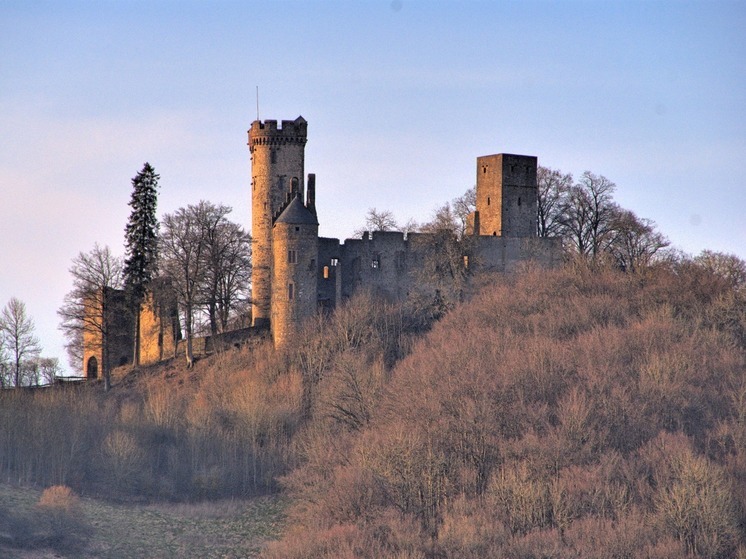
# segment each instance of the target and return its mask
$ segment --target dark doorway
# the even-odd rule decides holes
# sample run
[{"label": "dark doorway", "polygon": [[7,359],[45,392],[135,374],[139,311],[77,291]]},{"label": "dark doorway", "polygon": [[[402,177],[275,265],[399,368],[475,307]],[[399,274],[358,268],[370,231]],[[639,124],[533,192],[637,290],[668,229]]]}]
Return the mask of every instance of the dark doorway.
[{"label": "dark doorway", "polygon": [[89,358],[86,369],[86,377],[96,379],[98,375],[98,363],[96,358],[97,357],[93,356]]}]

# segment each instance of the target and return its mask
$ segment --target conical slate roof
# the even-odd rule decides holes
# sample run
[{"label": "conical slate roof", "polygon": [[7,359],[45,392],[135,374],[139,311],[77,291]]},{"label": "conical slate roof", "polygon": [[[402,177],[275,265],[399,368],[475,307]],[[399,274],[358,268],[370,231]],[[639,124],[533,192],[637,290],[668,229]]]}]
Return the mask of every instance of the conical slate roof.
[{"label": "conical slate roof", "polygon": [[316,216],[304,206],[299,196],[295,196],[293,199],[275,221],[275,223],[297,224],[318,225],[318,221]]}]

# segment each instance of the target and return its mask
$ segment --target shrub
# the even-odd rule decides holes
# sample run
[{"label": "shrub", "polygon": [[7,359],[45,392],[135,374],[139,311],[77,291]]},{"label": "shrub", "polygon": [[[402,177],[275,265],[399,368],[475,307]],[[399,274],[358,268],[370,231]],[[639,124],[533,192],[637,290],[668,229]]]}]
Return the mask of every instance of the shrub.
[{"label": "shrub", "polygon": [[85,546],[88,528],[84,519],[81,505],[78,497],[68,486],[56,485],[44,490],[37,504],[38,515],[34,519],[37,531],[36,544],[47,544],[58,551],[67,552],[79,551]]},{"label": "shrub", "polygon": [[688,552],[709,559],[728,557],[734,553],[738,536],[738,520],[731,490],[720,469],[705,458],[686,453],[675,458],[675,480],[671,485],[662,487],[658,495],[657,507],[660,520],[686,547]]}]

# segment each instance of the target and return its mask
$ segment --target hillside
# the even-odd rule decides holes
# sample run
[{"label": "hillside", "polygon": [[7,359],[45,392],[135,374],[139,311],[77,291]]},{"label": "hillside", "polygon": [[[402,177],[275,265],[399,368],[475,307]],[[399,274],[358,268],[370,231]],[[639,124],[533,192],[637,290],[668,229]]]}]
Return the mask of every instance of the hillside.
[{"label": "hillside", "polygon": [[[168,502],[206,503],[284,493],[290,502],[283,540],[268,546],[266,558],[382,557],[420,558],[537,557],[745,557],[746,495],[746,300],[743,286],[701,266],[682,261],[631,274],[579,266],[552,271],[528,269],[512,276],[475,278],[466,299],[433,324],[445,309],[422,304],[386,305],[364,293],[331,316],[315,319],[285,350],[275,351],[268,342],[206,358],[189,371],[177,362],[116,377],[111,394],[95,386],[3,394],[0,410],[0,468],[5,480],[38,487],[65,484],[79,494],[145,514]],[[170,540],[178,546],[193,537],[185,533]],[[82,556],[97,556],[86,546]]]},{"label": "hillside", "polygon": [[274,558],[405,557],[410,558],[555,557],[612,558],[745,557],[746,463],[746,381],[744,365],[746,314],[744,291],[693,265],[649,269],[638,275],[583,268],[552,271],[533,270],[487,286],[437,324],[390,373],[390,380],[366,402],[357,387],[377,382],[369,369],[356,367],[356,353],[346,354],[319,385],[314,420],[301,434],[301,465],[283,480],[294,503],[289,532],[266,556]]}]

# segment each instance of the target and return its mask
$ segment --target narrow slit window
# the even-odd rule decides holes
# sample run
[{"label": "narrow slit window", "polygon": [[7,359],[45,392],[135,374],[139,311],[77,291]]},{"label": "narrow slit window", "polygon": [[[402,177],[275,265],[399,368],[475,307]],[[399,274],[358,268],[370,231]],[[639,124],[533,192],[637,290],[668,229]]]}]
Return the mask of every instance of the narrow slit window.
[{"label": "narrow slit window", "polygon": [[288,263],[292,264],[297,263],[297,254],[296,250],[288,250]]},{"label": "narrow slit window", "polygon": [[323,278],[325,279],[329,279],[329,266],[324,266],[323,271]]},{"label": "narrow slit window", "polygon": [[522,205],[522,201],[520,195],[518,198],[517,205],[520,207]]},{"label": "narrow slit window", "polygon": [[288,286],[288,300],[293,300],[294,298],[294,285],[293,283],[289,283]]}]

